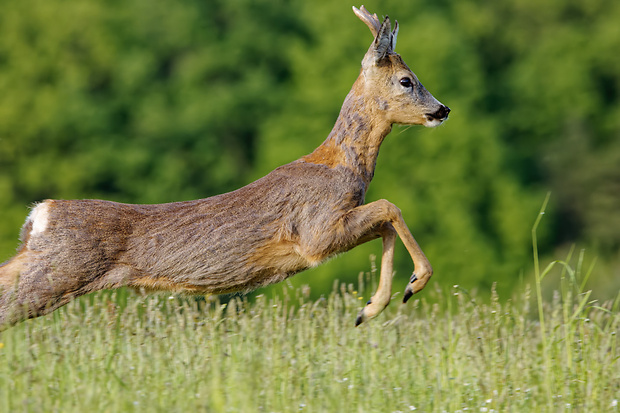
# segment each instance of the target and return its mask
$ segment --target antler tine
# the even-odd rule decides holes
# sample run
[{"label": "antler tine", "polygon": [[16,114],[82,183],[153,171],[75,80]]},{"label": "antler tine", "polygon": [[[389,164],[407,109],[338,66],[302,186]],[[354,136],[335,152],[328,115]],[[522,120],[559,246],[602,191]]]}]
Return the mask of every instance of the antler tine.
[{"label": "antler tine", "polygon": [[359,9],[353,6],[353,11],[369,28],[374,37],[376,37],[381,27],[381,22],[380,22],[376,13],[372,14],[366,9],[363,4]]},{"label": "antler tine", "polygon": [[376,25],[380,26],[381,24],[381,23],[376,13],[371,14],[365,7],[363,4],[360,9],[366,14],[372,17],[372,18]]}]

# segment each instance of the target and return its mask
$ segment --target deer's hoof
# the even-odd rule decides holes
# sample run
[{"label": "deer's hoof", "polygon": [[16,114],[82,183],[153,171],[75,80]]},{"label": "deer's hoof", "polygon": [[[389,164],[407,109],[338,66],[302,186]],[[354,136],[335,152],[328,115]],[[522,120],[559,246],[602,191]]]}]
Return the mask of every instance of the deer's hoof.
[{"label": "deer's hoof", "polygon": [[360,325],[365,319],[364,314],[364,309],[362,309],[358,314],[357,319],[356,317],[355,325],[356,327]]},{"label": "deer's hoof", "polygon": [[410,299],[412,295],[422,290],[428,282],[431,277],[433,273],[432,269],[429,264],[429,266],[418,269],[413,273],[407,286],[404,293],[403,299],[403,303],[406,303]]},{"label": "deer's hoof", "polygon": [[390,297],[375,296],[370,299],[365,307],[360,310],[356,319],[356,327],[363,322],[373,319],[379,315],[387,306],[389,303]]},{"label": "deer's hoof", "polygon": [[403,303],[406,303],[411,297],[414,293],[411,287],[411,284],[410,284],[406,287],[403,298]]},{"label": "deer's hoof", "polygon": [[403,303],[406,303],[411,297],[414,293],[412,286],[412,284],[418,280],[416,273],[413,273],[407,286],[404,293],[403,299]]}]

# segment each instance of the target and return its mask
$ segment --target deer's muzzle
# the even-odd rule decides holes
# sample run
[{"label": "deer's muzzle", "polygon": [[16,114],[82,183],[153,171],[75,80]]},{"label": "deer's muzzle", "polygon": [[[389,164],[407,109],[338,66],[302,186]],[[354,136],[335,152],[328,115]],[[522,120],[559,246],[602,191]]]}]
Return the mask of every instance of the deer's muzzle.
[{"label": "deer's muzzle", "polygon": [[427,114],[427,117],[429,117],[429,120],[436,120],[443,121],[448,118],[448,114],[451,112],[450,108],[444,105],[441,105],[439,109],[436,112]]}]

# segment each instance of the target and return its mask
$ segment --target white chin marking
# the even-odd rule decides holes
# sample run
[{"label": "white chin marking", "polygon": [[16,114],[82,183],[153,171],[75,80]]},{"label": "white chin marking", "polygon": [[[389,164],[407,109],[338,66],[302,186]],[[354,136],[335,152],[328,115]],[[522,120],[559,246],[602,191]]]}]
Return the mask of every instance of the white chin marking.
[{"label": "white chin marking", "polygon": [[49,215],[49,205],[46,203],[40,203],[34,208],[28,217],[28,220],[32,222],[32,229],[30,234],[33,235],[43,233],[46,229],[48,225]]},{"label": "white chin marking", "polygon": [[435,127],[443,123],[443,120],[441,120],[434,118],[430,118],[432,119],[427,118],[424,124],[425,127]]}]

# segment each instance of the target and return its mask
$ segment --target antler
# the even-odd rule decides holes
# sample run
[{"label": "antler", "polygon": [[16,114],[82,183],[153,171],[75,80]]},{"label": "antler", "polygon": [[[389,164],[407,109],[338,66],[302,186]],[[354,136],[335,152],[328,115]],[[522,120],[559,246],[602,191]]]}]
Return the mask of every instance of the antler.
[{"label": "antler", "polygon": [[380,22],[376,13],[372,14],[366,9],[364,5],[359,9],[353,6],[353,10],[356,15],[368,26],[372,33],[374,37],[376,37],[381,27],[381,22]]}]

